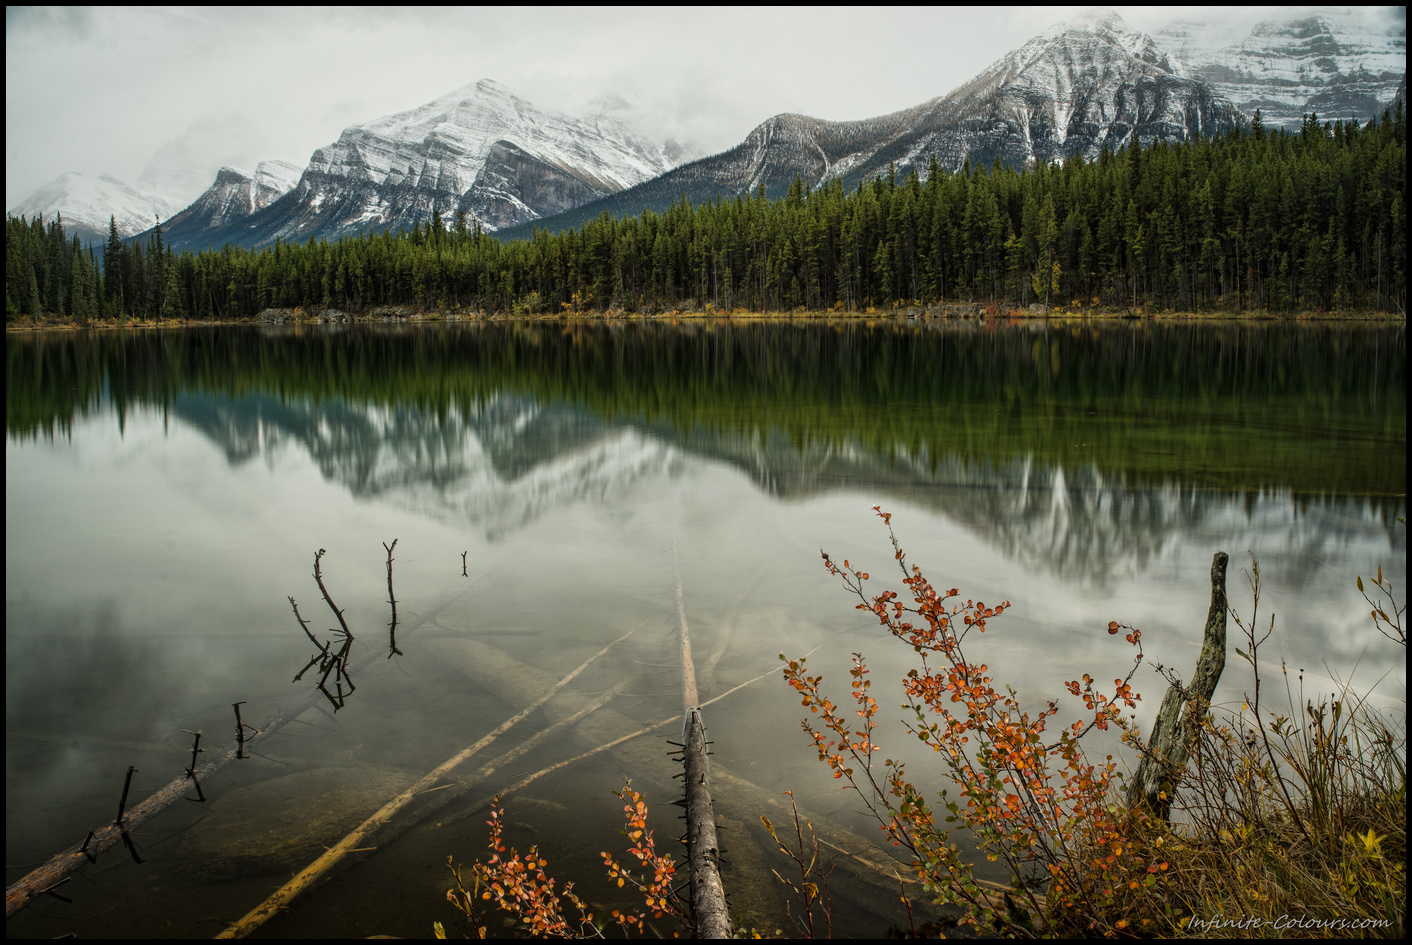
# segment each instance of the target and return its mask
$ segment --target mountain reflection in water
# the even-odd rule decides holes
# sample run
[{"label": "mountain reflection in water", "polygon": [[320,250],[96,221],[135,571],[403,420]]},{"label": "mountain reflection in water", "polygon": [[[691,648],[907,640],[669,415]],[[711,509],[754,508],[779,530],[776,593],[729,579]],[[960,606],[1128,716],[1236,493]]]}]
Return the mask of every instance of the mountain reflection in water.
[{"label": "mountain reflection in water", "polygon": [[[926,456],[881,456],[850,436],[840,443],[794,442],[776,432],[682,432],[669,424],[624,420],[615,423],[585,409],[562,405],[544,406],[524,396],[496,395],[463,415],[454,405],[443,412],[344,403],[279,402],[263,395],[224,400],[209,396],[175,398],[171,413],[209,436],[235,465],[297,444],[313,459],[324,476],[360,498],[377,499],[440,521],[451,517],[495,537],[567,504],[630,497],[640,481],[680,474],[685,455],[720,461],[739,468],[770,495],[794,499],[833,488],[867,486],[885,497],[906,498],[958,522],[1025,568],[1049,571],[1064,578],[1103,581],[1113,573],[1136,574],[1180,536],[1227,530],[1243,521],[1265,533],[1268,545],[1288,551],[1288,566],[1297,570],[1345,552],[1346,531],[1329,524],[1356,520],[1374,509],[1368,502],[1344,497],[1299,498],[1280,488],[1242,496],[1195,489],[1170,480],[1153,486],[1107,476],[1096,466],[1043,465],[1032,453],[999,464],[953,455],[934,461]],[[1403,531],[1388,529],[1392,541]]]}]

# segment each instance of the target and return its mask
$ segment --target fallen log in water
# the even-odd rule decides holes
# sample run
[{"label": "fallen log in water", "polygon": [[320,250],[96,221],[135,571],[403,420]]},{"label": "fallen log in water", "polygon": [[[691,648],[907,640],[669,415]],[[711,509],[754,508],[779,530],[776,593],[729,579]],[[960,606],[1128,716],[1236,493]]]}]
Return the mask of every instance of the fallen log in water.
[{"label": "fallen log in water", "polygon": [[[134,807],[123,812],[118,820],[91,831],[85,840],[66,849],[6,889],[6,918],[12,916],[32,899],[57,885],[70,872],[86,863],[95,861],[98,854],[121,842],[131,845],[129,834],[193,790],[193,776],[187,775],[172,781]],[[256,734],[225,746],[206,763],[193,770],[196,783],[204,782],[235,758],[242,746],[251,746],[259,743],[323,698],[317,692],[293,708],[279,712]]]},{"label": "fallen log in water", "polygon": [[225,939],[245,937],[275,914],[303,890],[312,884],[420,793],[427,791],[452,770],[476,754],[548,701],[565,686],[616,645],[632,635],[631,631],[606,646],[552,686],[535,701],[490,733],[449,759],[391,800],[378,811],[298,874],[264,902],[216,937]]},{"label": "fallen log in water", "polygon": [[[553,674],[520,661],[482,639],[469,637],[442,638],[427,641],[425,646],[439,663],[462,673],[478,688],[511,705],[522,705],[535,699],[552,685],[556,678]],[[583,719],[574,729],[577,741],[589,747],[601,746],[643,729],[644,724],[608,707]],[[629,738],[615,753],[623,777],[643,776],[662,767],[663,755],[656,747]],[[564,692],[543,707],[550,722],[558,722],[572,715],[591,701],[592,697],[574,692]],[[678,715],[668,722],[680,726],[682,718]],[[653,728],[662,724],[654,721]]]},{"label": "fallen log in water", "polygon": [[[96,859],[97,855],[124,841],[124,837],[188,794],[193,788],[193,783],[204,783],[244,751],[255,747],[311,708],[323,702],[326,697],[317,689],[313,689],[304,700],[278,711],[250,736],[243,735],[210,756],[208,761],[188,774],[173,780],[133,808],[126,810],[121,821],[95,828],[82,843],[76,843],[8,887],[6,893],[6,918],[11,917],[35,897],[54,887],[72,871]],[[415,621],[407,632],[431,620],[457,598],[451,597]],[[358,665],[365,666],[374,659],[370,656]]]},{"label": "fallen log in water", "polygon": [[[442,830],[488,809],[496,796],[503,800],[542,778],[602,754],[613,751],[626,773],[650,771],[661,764],[661,754],[646,734],[673,730],[682,725],[682,716],[673,716],[643,725],[608,707],[593,714],[580,729],[580,740],[602,737],[615,731],[621,733],[576,756],[541,769],[481,798],[453,815],[422,828],[428,831]],[[897,859],[880,844],[851,829],[810,814],[813,832],[821,844],[837,856],[836,862],[849,876],[839,890],[842,896],[875,913],[881,903],[894,902],[901,882],[915,887],[911,865]],[[517,661],[502,652],[477,641],[461,640],[441,648],[439,659],[466,672],[476,684],[491,689],[500,686],[513,693],[552,679],[548,674]],[[738,815],[743,826],[755,824],[761,811],[773,809],[786,818],[792,813],[779,792],[760,787],[717,763],[711,763],[711,776],[725,794],[712,800]],[[706,708],[781,670],[779,666],[727,690],[702,704]],[[561,703],[578,697],[567,694],[545,707],[552,718],[564,710]],[[927,905],[917,902],[919,922]]]},{"label": "fallen log in water", "polygon": [[732,931],[723,884],[720,875],[720,853],[710,787],[705,735],[698,695],[676,546],[674,541],[673,556],[677,610],[680,627],[683,702],[685,712],[683,746],[688,863],[691,875],[692,904],[696,935],[700,938],[731,938]]},{"label": "fallen log in water", "polygon": [[687,710],[683,761],[685,776],[688,863],[691,871],[692,904],[697,938],[730,938],[732,933],[723,885],[720,875],[720,854],[710,784],[705,735],[700,709],[694,706]]},{"label": "fallen log in water", "polygon": [[719,624],[716,641],[711,653],[698,675],[698,682],[702,690],[708,693],[715,693],[717,688],[714,671],[727,652],[735,622],[741,604],[762,583],[763,577],[757,576],[754,582],[748,587],[740,592],[728,607]]}]

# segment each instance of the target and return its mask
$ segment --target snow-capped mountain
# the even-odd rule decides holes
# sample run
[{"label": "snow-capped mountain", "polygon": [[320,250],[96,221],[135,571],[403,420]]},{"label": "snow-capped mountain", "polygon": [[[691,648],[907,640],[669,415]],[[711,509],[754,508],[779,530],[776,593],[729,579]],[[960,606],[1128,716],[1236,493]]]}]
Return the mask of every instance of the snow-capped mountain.
[{"label": "snow-capped mountain", "polygon": [[[838,177],[848,186],[895,168],[900,175],[915,167],[924,175],[933,156],[947,170],[996,161],[1021,168],[1078,154],[1091,161],[1105,148],[1116,150],[1135,138],[1144,145],[1219,133],[1246,121],[1237,107],[1202,79],[1192,77],[1148,35],[1131,29],[1115,12],[1103,11],[1049,28],[953,92],[904,111],[864,121],[832,122],[795,115],[779,115],[758,126],[742,144],[727,152],[679,167],[662,177],[543,223],[555,229],[576,225],[607,210],[615,214],[636,214],[648,207],[662,211],[684,191],[693,200],[749,192],[765,183],[768,193],[779,197],[798,174],[810,186]],[[505,235],[527,235],[522,227]]]},{"label": "snow-capped mountain", "polygon": [[428,221],[438,211],[449,225],[459,211],[489,230],[553,214],[655,177],[674,165],[683,156],[675,143],[655,143],[639,135],[612,113],[622,108],[615,100],[591,117],[579,118],[537,108],[492,80],[481,80],[416,108],[345,129],[337,141],[315,151],[293,192],[233,226],[225,225],[202,234],[175,234],[177,245],[203,246],[228,240],[246,245],[262,245],[278,238],[297,241],[412,225]]},{"label": "snow-capped mountain", "polygon": [[60,176],[8,211],[11,216],[32,218],[41,215],[46,222],[61,214],[66,234],[79,236],[82,242],[103,244],[108,239],[110,219],[115,223],[119,236],[127,238],[150,228],[156,219],[169,217],[181,205],[171,199],[138,189],[106,174],[93,179],[75,171]]},{"label": "snow-capped mountain", "polygon": [[[684,194],[695,204],[719,194],[731,195],[754,192],[763,185],[768,195],[783,197],[797,175],[812,185],[835,175],[851,182],[857,178],[856,170],[871,156],[916,125],[934,102],[876,118],[845,122],[832,122],[794,114],[780,114],[757,126],[742,143],[723,153],[683,165],[616,195],[600,199],[532,225],[560,229],[577,226],[607,211],[617,216],[634,215],[648,208],[664,211]],[[509,238],[528,238],[531,224],[522,224],[499,234]]]},{"label": "snow-capped mountain", "polygon": [[944,167],[957,167],[966,159],[988,163],[996,159],[1015,167],[1055,161],[1074,155],[1095,160],[1104,148],[1115,151],[1135,139],[1142,145],[1221,133],[1246,121],[1237,107],[1202,80],[1192,77],[1147,34],[1133,30],[1114,12],[1100,11],[1049,28],[940,100],[916,130],[880,152],[866,164],[869,177],[893,161],[900,168],[925,164],[933,154]]},{"label": "snow-capped mountain", "polygon": [[213,184],[191,204],[163,223],[164,239],[181,247],[207,248],[200,242],[202,236],[234,226],[293,190],[300,180],[303,168],[287,162],[271,160],[259,163],[253,173],[229,166],[220,169]]},{"label": "snow-capped mountain", "polygon": [[1237,104],[1249,116],[1259,109],[1265,126],[1298,129],[1305,114],[1316,113],[1324,120],[1355,118],[1362,122],[1378,116],[1390,105],[1406,73],[1406,7],[1382,11],[1339,9],[1298,12],[1261,21],[1245,36],[1230,43],[1208,24],[1177,21],[1155,32],[1156,39],[1185,64],[1188,74],[1206,81]]},{"label": "snow-capped mountain", "polygon": [[1328,118],[1380,115],[1405,79],[1405,10],[1293,12],[1246,30],[1222,19],[1165,26],[1152,35],[1130,28],[1117,13],[1101,10],[1050,27],[959,88],[907,110],[862,121],[834,122],[786,113],[763,122],[737,147],[694,163],[674,142],[655,143],[629,130],[627,104],[613,97],[595,100],[596,113],[582,119],[536,108],[489,79],[464,87],[419,107],[346,128],[337,141],[315,151],[292,192],[262,208],[234,194],[234,178],[221,179],[167,230],[175,246],[201,248],[229,241],[249,246],[411,226],[439,213],[448,224],[459,214],[507,237],[528,236],[531,223],[563,230],[607,211],[618,216],[665,209],[684,192],[694,202],[766,189],[781,196],[797,175],[812,187],[836,177],[849,187],[889,169],[925,171],[933,157],[947,169],[1001,162],[1018,168],[1079,155],[1091,160],[1105,149],[1216,134],[1244,123],[1259,107],[1268,127],[1295,127],[1307,110]]}]

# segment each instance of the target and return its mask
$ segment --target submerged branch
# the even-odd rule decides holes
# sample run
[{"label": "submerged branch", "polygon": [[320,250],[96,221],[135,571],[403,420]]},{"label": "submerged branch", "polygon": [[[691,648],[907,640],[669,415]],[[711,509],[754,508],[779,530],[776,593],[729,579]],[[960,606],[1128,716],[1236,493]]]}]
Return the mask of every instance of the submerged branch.
[{"label": "submerged branch", "polygon": [[490,744],[545,703],[555,694],[616,645],[631,636],[634,631],[630,631],[604,647],[567,675],[531,704],[472,745],[453,756],[394,798],[298,874],[264,902],[216,937],[226,939],[244,937],[262,925],[362,842],[369,835],[405,806],[416,796],[433,787],[443,776]]}]

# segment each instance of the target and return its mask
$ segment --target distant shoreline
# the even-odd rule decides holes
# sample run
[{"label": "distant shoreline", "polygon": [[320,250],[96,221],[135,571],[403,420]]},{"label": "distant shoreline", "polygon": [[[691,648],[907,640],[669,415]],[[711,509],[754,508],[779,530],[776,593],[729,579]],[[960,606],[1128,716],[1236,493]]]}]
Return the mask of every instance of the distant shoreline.
[{"label": "distant shoreline", "polygon": [[[19,319],[6,323],[7,332],[193,328],[225,326],[312,326],[326,324],[448,324],[500,322],[649,323],[696,321],[739,323],[756,321],[813,322],[863,322],[990,323],[1114,321],[1291,322],[1405,322],[1405,316],[1387,312],[1303,312],[1287,314],[1260,312],[1133,312],[1129,310],[1053,309],[1042,311],[1012,309],[987,313],[984,305],[970,304],[957,306],[919,306],[881,311],[813,311],[771,312],[673,311],[653,313],[599,312],[529,314],[460,312],[375,311],[368,313],[295,313],[291,310],[267,310],[258,316],[230,319],[195,320],[181,319],[116,319],[80,321],[58,316]],[[938,309],[974,309],[963,314],[934,311]]]}]

